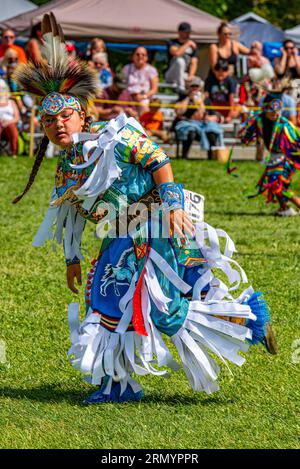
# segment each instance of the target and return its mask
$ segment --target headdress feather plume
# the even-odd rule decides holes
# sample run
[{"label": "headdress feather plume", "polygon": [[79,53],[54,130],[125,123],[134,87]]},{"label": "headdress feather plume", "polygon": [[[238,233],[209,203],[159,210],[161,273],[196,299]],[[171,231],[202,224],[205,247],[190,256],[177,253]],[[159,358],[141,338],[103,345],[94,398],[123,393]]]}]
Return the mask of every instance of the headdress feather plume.
[{"label": "headdress feather plume", "polygon": [[14,77],[18,84],[21,90],[37,95],[42,99],[50,93],[55,92],[73,95],[78,98],[83,108],[87,107],[88,102],[96,93],[98,86],[97,78],[95,74],[85,62],[79,60],[69,59],[65,45],[64,36],[61,27],[57,22],[53,12],[49,14],[45,14],[42,21],[42,32],[44,43],[42,47],[42,60],[37,63],[30,61],[26,64],[19,65],[14,73]]}]

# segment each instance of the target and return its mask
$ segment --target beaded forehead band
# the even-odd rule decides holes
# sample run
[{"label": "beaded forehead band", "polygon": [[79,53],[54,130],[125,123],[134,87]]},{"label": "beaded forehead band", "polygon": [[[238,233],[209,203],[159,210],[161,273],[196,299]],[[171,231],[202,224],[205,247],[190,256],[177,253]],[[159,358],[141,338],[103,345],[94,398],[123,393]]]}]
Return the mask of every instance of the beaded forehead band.
[{"label": "beaded forehead band", "polygon": [[79,101],[76,97],[69,95],[63,95],[56,92],[52,92],[45,97],[42,102],[41,106],[39,107],[39,111],[42,116],[46,114],[52,115],[56,115],[62,111],[67,108],[75,110],[81,112],[82,108]]}]

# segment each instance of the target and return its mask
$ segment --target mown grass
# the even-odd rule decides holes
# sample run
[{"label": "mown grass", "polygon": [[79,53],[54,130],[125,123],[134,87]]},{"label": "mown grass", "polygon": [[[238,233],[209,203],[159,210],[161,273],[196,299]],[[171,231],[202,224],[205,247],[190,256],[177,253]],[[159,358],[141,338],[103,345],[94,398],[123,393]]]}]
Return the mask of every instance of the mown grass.
[{"label": "mown grass", "polygon": [[[1,390],[0,424],[0,448],[299,448],[299,430],[297,419],[299,408],[299,364],[292,364],[292,342],[300,337],[299,276],[299,218],[281,219],[271,216],[272,208],[259,198],[249,201],[242,196],[243,189],[256,181],[262,169],[257,163],[239,163],[239,179],[226,176],[223,166],[215,162],[179,161],[173,163],[176,179],[195,191],[203,193],[206,198],[205,210],[207,223],[226,230],[235,241],[238,251],[236,258],[245,269],[254,287],[265,292],[271,307],[274,325],[280,348],[279,356],[271,356],[261,347],[252,348],[243,367],[232,366],[233,378],[223,366],[220,378],[221,391],[210,397],[192,392],[182,371],[173,374],[167,379],[148,376],[140,379],[146,394],[145,400],[138,404],[115,405],[111,404],[89,407],[82,406],[82,400],[92,389],[70,365],[67,358],[69,339],[67,321],[67,304],[75,299],[65,285],[65,269],[62,252],[52,253],[50,245],[40,249],[31,247],[31,241],[46,211],[55,168],[55,160],[46,160],[32,189],[22,202],[13,207],[11,200],[23,187],[27,179],[31,163],[27,158],[16,160],[0,157],[1,276],[0,339],[5,342],[7,362],[0,364]],[[83,265],[84,272],[89,268],[89,261],[98,251],[90,226],[84,236],[84,244],[90,250]],[[300,178],[296,174],[294,187],[300,192]]]}]

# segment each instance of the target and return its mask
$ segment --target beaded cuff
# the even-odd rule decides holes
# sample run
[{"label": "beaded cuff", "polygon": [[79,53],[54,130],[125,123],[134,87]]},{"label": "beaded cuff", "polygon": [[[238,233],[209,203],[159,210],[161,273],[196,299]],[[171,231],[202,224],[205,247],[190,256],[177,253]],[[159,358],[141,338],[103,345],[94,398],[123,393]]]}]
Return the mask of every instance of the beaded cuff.
[{"label": "beaded cuff", "polygon": [[176,184],[173,182],[166,182],[158,186],[159,194],[164,206],[165,211],[169,211],[177,209],[184,209],[184,195],[183,190],[181,184]]}]

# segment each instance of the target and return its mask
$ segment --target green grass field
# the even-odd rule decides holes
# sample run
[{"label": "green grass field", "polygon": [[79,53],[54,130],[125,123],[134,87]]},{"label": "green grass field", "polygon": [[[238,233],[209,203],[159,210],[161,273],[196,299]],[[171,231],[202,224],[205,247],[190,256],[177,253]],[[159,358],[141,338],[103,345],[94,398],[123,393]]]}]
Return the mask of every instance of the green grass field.
[{"label": "green grass field", "polygon": [[[146,394],[145,400],[137,404],[110,404],[88,407],[82,405],[82,399],[93,390],[70,365],[66,354],[70,344],[67,321],[67,304],[75,298],[66,287],[64,262],[62,252],[53,253],[50,244],[40,250],[31,246],[32,239],[45,213],[53,182],[55,160],[45,161],[32,190],[16,207],[11,204],[11,199],[20,192],[27,180],[31,163],[26,157],[16,160],[1,156],[0,161],[1,273],[0,277],[1,295],[1,320],[0,339],[6,347],[6,363],[0,363],[1,391],[0,422],[0,448],[7,448],[286,448],[299,448],[299,365],[292,362],[293,342],[300,337],[299,250],[300,218],[279,219],[270,215],[275,207],[267,206],[261,197],[250,201],[242,196],[242,191],[257,180],[263,168],[256,163],[239,163],[240,179],[226,176],[223,166],[215,162],[179,161],[173,163],[176,180],[206,196],[205,209],[206,221],[214,226],[224,228],[235,242],[238,252],[236,258],[246,271],[253,286],[265,292],[271,308],[274,326],[280,349],[279,355],[271,356],[260,346],[251,349],[242,368],[232,365],[233,378],[223,365],[220,377],[221,391],[211,396],[193,393],[183,372],[174,373],[167,379],[149,376],[140,379]],[[83,265],[85,273],[89,267],[89,261],[97,252],[97,244],[92,235],[92,227],[88,227],[84,236],[84,245],[90,250]],[[294,186],[300,193],[300,177],[296,174]],[[83,290],[81,286],[80,299],[82,304]]]}]

